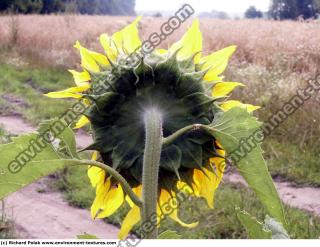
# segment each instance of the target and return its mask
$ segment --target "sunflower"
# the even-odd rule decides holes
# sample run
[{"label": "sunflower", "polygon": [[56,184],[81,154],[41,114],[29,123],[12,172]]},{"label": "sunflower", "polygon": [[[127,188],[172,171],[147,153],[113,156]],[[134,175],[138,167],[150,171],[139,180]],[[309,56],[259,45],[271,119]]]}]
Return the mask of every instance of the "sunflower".
[{"label": "sunflower", "polygon": [[[123,63],[142,46],[137,27],[139,17],[134,22],[110,37],[106,34],[100,35],[100,42],[106,54],[101,54],[85,48],[77,41],[75,47],[80,52],[83,71],[79,72],[71,70],[76,86],[59,92],[51,92],[46,95],[52,98],[74,98],[84,101],[89,108],[74,126],[78,128],[91,124],[94,142],[85,150],[94,150],[93,159],[101,161],[117,170],[128,182],[137,196],[141,197],[142,169],[145,135],[144,131],[143,113],[150,108],[156,108],[163,116],[163,136],[167,137],[186,126],[194,124],[209,125],[218,114],[234,107],[244,107],[250,112],[259,108],[255,106],[228,99],[227,95],[236,88],[244,85],[238,82],[224,82],[222,74],[226,68],[230,57],[236,50],[236,46],[231,46],[206,56],[202,56],[202,35],[199,29],[199,21],[195,20],[181,39],[167,50],[159,49],[140,57],[136,63]],[[159,174],[158,215],[163,214],[161,206],[186,185],[193,196],[204,198],[210,208],[213,208],[214,194],[221,181],[225,167],[225,151],[218,141],[201,129],[195,129],[164,146],[161,155]],[[88,174],[92,185],[96,190],[96,197],[91,208],[92,218],[105,218],[113,214],[126,202],[131,206],[122,224],[119,237],[123,239],[140,220],[140,208],[131,201],[119,183],[99,167],[89,167]],[[178,209],[174,209],[168,216],[185,227],[195,227],[198,223],[185,223],[178,216]]]}]

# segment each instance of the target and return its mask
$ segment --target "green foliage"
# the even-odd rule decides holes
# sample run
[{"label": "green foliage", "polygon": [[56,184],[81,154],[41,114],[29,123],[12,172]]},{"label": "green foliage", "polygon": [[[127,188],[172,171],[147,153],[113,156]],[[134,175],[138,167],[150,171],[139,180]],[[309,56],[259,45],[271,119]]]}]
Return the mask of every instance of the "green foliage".
[{"label": "green foliage", "polygon": [[319,157],[319,153],[315,151],[305,148],[302,149],[298,146],[294,144],[290,143],[282,143],[278,141],[274,138],[270,139],[267,139],[264,144],[264,149],[266,152],[265,156],[268,161],[268,166],[272,175],[275,176],[280,177],[293,182],[299,185],[309,185],[313,186],[320,187],[320,174]]},{"label": "green foliage", "polygon": [[[285,222],[281,200],[276,190],[262,155],[262,151],[258,142],[255,147],[244,153],[244,156],[240,160],[236,160],[236,164],[237,168],[250,187],[256,192],[257,196],[265,207],[270,215],[283,223]],[[246,140],[254,134],[255,132],[262,124],[248,113],[246,109],[236,107],[226,112],[212,123],[212,133],[226,150],[227,154],[231,155],[235,150],[243,152],[245,149],[244,144],[240,141]]]},{"label": "green foliage", "polygon": [[288,19],[296,19],[301,16],[305,19],[316,17],[319,12],[320,14],[319,3],[317,0],[272,0],[272,3],[269,12],[270,16],[275,19],[281,19],[279,20]]},{"label": "green foliage", "polygon": [[97,14],[116,15],[135,15],[134,7],[135,5],[135,0],[120,1],[114,0],[78,0],[76,2],[78,10],[79,13],[84,14]]},{"label": "green foliage", "polygon": [[48,119],[59,116],[64,113],[67,108],[71,106],[71,102],[63,99],[53,100],[46,97],[42,94],[52,91],[58,91],[63,84],[65,88],[73,86],[72,77],[69,73],[56,69],[33,68],[22,66],[24,67],[18,67],[11,65],[0,63],[0,114],[20,114],[31,123],[38,124],[41,120]]},{"label": "green foliage", "polygon": [[263,17],[263,13],[259,10],[257,10],[255,6],[250,6],[246,11],[245,13],[245,17],[250,19],[261,18]]},{"label": "green foliage", "polygon": [[53,13],[64,12],[66,7],[67,6],[65,6],[68,1],[66,0],[42,0],[43,4],[41,11],[42,14],[48,14]]},{"label": "green foliage", "polygon": [[120,1],[116,0],[64,0],[2,0],[0,3],[0,11],[6,11],[8,10],[16,12],[25,14],[34,13],[39,13],[43,14],[56,13],[68,11],[69,5],[74,5],[76,11],[82,14],[87,14],[118,15],[135,15],[134,6],[135,8],[135,0]]},{"label": "green foliage", "polygon": [[35,13],[39,13],[43,7],[43,3],[42,0],[2,0],[0,4],[0,11],[8,10],[11,11],[26,14]]}]

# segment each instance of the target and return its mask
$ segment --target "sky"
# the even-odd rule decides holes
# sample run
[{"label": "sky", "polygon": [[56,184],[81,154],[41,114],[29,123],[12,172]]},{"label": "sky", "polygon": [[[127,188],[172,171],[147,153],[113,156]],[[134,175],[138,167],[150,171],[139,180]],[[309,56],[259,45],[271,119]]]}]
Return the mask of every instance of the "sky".
[{"label": "sky", "polygon": [[267,11],[269,6],[270,0],[136,0],[136,12],[143,11],[172,11],[174,12],[180,8],[184,3],[188,3],[194,8],[197,13],[202,12],[209,12],[213,10],[223,11],[229,13],[243,13],[249,6],[254,5],[259,9],[263,11]]}]

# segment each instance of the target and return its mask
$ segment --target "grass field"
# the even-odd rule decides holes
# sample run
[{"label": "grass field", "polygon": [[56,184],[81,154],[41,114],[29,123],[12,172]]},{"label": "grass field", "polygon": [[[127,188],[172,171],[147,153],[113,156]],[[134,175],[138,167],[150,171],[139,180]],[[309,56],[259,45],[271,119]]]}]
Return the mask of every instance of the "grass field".
[{"label": "grass field", "polygon": [[[57,16],[0,16],[0,115],[19,114],[30,123],[37,124],[42,120],[58,116],[71,105],[71,101],[48,99],[42,95],[47,92],[62,89],[72,85],[72,76],[65,71],[69,68],[79,68],[79,58],[72,46],[76,40],[93,49],[100,50],[97,37],[104,32],[111,33],[126,25],[132,18],[122,17],[80,16],[75,15]],[[226,73],[226,80],[243,82],[247,87],[237,89],[231,97],[263,107],[256,114],[264,121],[279,109],[296,93],[297,89],[305,86],[308,79],[315,77],[320,70],[320,43],[318,42],[320,27],[318,22],[303,23],[287,21],[282,22],[250,20],[205,20],[200,21],[204,37],[204,53],[235,44],[238,48]],[[264,144],[265,154],[272,175],[303,185],[320,186],[320,116],[316,99],[312,98],[267,138]],[[198,228],[187,232],[169,221],[165,221],[162,227],[175,227],[184,238],[245,238],[247,235],[234,215],[234,208],[236,204],[262,219],[263,212],[259,203],[251,192],[240,186],[224,184],[218,192],[215,210],[203,210],[200,219],[210,219],[210,225],[207,221]],[[77,207],[89,208],[95,193],[88,184],[85,168],[72,168],[61,172],[55,187],[63,191],[68,201]],[[296,209],[286,208],[289,232],[293,238],[320,238],[320,220]],[[139,27],[144,37],[158,29],[165,18],[143,18]],[[191,213],[193,207],[203,208],[202,200],[188,203],[182,213],[192,218],[198,216]],[[186,24],[175,32],[170,39],[160,45],[166,48],[169,43],[178,39],[185,30]],[[0,144],[8,141],[8,135],[0,127]],[[117,225],[123,216],[123,212],[110,219]]]}]

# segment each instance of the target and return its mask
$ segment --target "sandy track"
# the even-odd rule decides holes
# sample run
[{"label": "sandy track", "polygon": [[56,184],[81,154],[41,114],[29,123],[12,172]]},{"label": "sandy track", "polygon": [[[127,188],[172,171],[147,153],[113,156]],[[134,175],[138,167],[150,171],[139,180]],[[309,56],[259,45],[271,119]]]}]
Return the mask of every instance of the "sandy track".
[{"label": "sandy track", "polygon": [[76,238],[77,235],[87,233],[93,234],[100,238],[109,239],[117,239],[118,228],[112,225],[106,223],[101,220],[91,220],[90,211],[83,209],[73,208],[63,199],[61,194],[57,192],[47,191],[46,182],[46,178],[38,181],[11,195],[5,199],[6,211],[7,217],[13,220],[17,234],[21,238],[59,239],[71,239]]},{"label": "sandy track", "polygon": [[[21,118],[18,116],[0,116],[0,126],[3,125],[6,130],[10,133],[18,135],[25,133],[32,132],[36,130],[36,128],[31,125],[27,123]],[[83,132],[83,131],[79,130],[76,135],[76,138],[77,144],[79,148],[83,148],[89,145],[92,141],[91,137]]]}]

